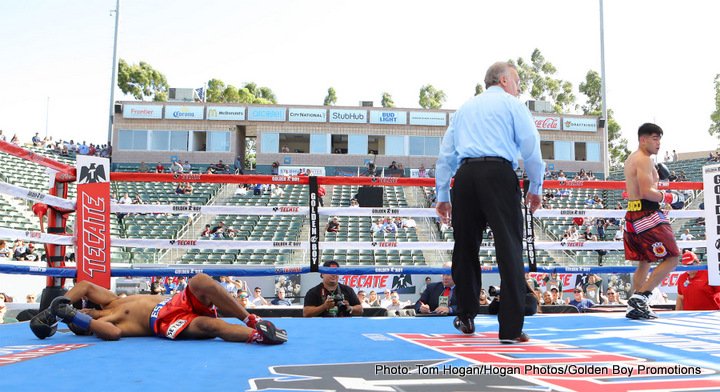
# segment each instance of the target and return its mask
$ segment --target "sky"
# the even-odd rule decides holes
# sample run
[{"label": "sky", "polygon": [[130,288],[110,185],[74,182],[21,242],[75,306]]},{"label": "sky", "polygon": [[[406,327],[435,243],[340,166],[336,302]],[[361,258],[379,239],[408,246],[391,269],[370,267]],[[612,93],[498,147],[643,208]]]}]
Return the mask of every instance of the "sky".
[{"label": "sky", "polygon": [[[237,86],[250,82],[273,89],[280,104],[321,105],[329,86],[337,90],[337,105],[356,106],[360,100],[371,100],[379,107],[382,92],[389,92],[399,108],[417,108],[420,87],[429,83],[447,93],[444,109],[455,109],[474,94],[474,88],[494,61],[522,58],[528,60],[535,47],[558,69],[556,77],[572,82],[579,105],[586,99],[577,89],[589,70],[601,71],[599,0],[509,0],[501,1],[467,0],[430,1],[422,0],[304,0],[121,0],[117,55],[130,63],[145,61],[165,75],[171,87],[201,87],[212,77]],[[6,135],[16,134],[27,142],[35,132],[78,141],[105,143],[108,128],[113,40],[115,0],[0,0],[0,127]],[[720,1],[604,0],[607,101],[632,149],[637,147],[636,129],[644,122],[655,122],[665,130],[661,152],[674,149],[679,152],[704,151],[718,147],[718,140],[707,134],[714,105],[714,77],[720,73],[720,54],[716,42],[720,34]],[[115,100],[133,100],[116,89]]]}]

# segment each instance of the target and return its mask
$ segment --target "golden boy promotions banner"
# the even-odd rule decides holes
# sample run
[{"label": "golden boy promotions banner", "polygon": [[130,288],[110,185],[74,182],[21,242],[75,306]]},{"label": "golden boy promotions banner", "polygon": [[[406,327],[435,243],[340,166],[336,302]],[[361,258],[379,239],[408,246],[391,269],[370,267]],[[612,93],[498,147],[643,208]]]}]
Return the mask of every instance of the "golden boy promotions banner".
[{"label": "golden boy promotions banner", "polygon": [[106,288],[110,289],[110,186],[109,182],[110,164],[108,159],[91,156],[77,155],[77,194],[76,217],[76,242],[77,280],[82,281],[87,280]]},{"label": "golden boy promotions banner", "polygon": [[720,246],[720,165],[703,166],[704,203],[705,207],[707,252],[707,261],[709,280],[709,284],[715,286],[720,285],[720,273],[718,264],[719,260]]}]

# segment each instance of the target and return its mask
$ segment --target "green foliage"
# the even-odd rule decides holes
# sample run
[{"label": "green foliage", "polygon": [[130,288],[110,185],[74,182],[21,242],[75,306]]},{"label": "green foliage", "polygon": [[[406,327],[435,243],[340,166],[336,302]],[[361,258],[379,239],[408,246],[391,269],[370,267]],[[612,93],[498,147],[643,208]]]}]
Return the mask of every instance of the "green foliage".
[{"label": "green foliage", "polygon": [[474,95],[476,96],[484,92],[484,88],[482,84],[481,83],[477,83],[475,87],[475,93]]},{"label": "green foliage", "polygon": [[150,99],[154,101],[163,102],[168,100],[168,84],[165,76],[160,72],[152,68],[149,64],[142,61],[138,64],[128,65],[124,59],[120,59],[118,66],[118,86],[124,94],[129,94],[138,100]]},{"label": "green foliage", "polygon": [[323,105],[326,106],[333,106],[337,102],[337,98],[335,89],[331,86],[328,90],[327,95],[324,100]]},{"label": "green foliage", "polygon": [[[621,136],[621,127],[614,118],[612,110],[608,109],[607,113],[608,117],[606,124],[608,132],[608,148],[610,156],[610,165],[616,167],[621,166],[627,158],[630,153],[628,146],[628,140]],[[595,71],[591,70],[586,73],[585,81],[579,84],[579,91],[588,97],[586,103],[581,106],[584,115],[598,116],[602,116],[602,98],[601,93],[602,81],[600,75]]]},{"label": "green foliage", "polygon": [[441,90],[437,90],[431,85],[425,85],[421,87],[419,95],[419,104],[422,108],[427,109],[440,109],[445,101],[446,99],[446,94]]},{"label": "green foliage", "polygon": [[536,48],[531,55],[530,62],[518,57],[517,61],[509,60],[510,63],[516,65],[520,79],[520,87],[521,93],[528,93],[533,99],[550,102],[553,106],[556,113],[568,113],[576,110],[575,97],[572,84],[570,82],[552,77],[558,71],[552,64],[545,59],[540,50]]},{"label": "green foliage", "polygon": [[715,97],[715,110],[710,116],[712,123],[708,130],[709,134],[720,138],[720,74],[717,74],[714,79]]},{"label": "green foliage", "polygon": [[241,88],[237,88],[232,85],[227,85],[222,81],[218,79],[211,79],[208,83],[207,102],[218,103],[234,103],[257,104],[273,104],[277,103],[276,97],[272,90],[267,87],[259,87],[253,82],[247,83]]},{"label": "green foliage", "polygon": [[395,107],[395,104],[390,94],[386,92],[383,92],[381,102],[382,107],[387,108],[391,108]]}]

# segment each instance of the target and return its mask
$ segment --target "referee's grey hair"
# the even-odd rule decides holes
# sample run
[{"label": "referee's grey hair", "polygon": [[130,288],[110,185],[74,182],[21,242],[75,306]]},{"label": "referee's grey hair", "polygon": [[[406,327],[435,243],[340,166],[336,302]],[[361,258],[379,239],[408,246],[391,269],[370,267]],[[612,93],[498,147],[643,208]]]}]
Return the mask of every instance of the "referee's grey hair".
[{"label": "referee's grey hair", "polygon": [[492,86],[499,84],[501,77],[507,74],[510,69],[516,69],[516,67],[508,62],[497,62],[492,65],[488,69],[484,80],[486,89]]}]

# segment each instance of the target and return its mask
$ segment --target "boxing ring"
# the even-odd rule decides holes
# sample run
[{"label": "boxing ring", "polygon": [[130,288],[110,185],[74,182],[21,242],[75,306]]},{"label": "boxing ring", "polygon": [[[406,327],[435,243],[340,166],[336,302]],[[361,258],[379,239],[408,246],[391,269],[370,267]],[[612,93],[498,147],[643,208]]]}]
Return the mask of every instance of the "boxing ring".
[{"label": "boxing ring", "polygon": [[[288,331],[289,342],[276,346],[226,343],[220,340],[177,341],[155,338],[126,338],[110,343],[91,336],[76,336],[61,324],[55,336],[39,341],[30,331],[27,322],[0,325],[0,390],[91,389],[114,391],[156,388],[187,390],[231,388],[243,390],[374,391],[427,391],[536,390],[541,391],[720,390],[719,312],[660,312],[660,319],[639,321],[626,319],[623,312],[542,314],[526,317],[524,330],[532,337],[528,344],[502,345],[498,342],[496,316],[480,315],[475,319],[476,333],[467,337],[454,330],[451,317],[365,317],[330,319],[272,318],[273,323]],[[318,207],[316,187],[324,185],[432,186],[432,179],[191,175],[111,173],[111,181],[192,181],[196,182],[301,184],[309,186],[309,206],[267,207],[195,206],[194,213],[253,215],[282,215],[307,216],[311,228],[307,240],[278,243],[274,241],[178,241],[174,239],[111,238],[112,246],[165,249],[180,248],[249,249],[281,247],[308,253],[307,264],[239,265],[168,264],[154,265],[113,265],[111,276],[191,276],[201,271],[210,275],[255,276],[296,275],[330,272],[345,275],[409,274],[426,275],[448,272],[438,264],[418,265],[346,265],[331,270],[320,266],[324,250],[351,249],[381,249],[451,251],[453,242],[321,241],[321,215],[435,217],[431,208],[352,208]],[[73,266],[32,264],[0,265],[0,274],[48,276],[48,282],[76,277]],[[0,192],[68,210],[80,208],[75,201],[40,194],[6,183],[0,183]],[[74,246],[74,236],[0,228],[0,237],[19,238],[62,246]],[[630,273],[634,266],[534,266],[532,273]],[[540,250],[566,250],[581,246],[586,250],[619,250],[623,244],[610,241],[591,241],[581,244],[541,241],[529,236],[527,240]],[[622,217],[623,210],[539,210],[534,218],[586,216]],[[112,213],[162,213],[179,211],[172,205],[117,205],[112,205]],[[547,181],[546,189],[591,186],[597,189],[621,189],[621,182],[565,183]],[[698,210],[672,210],[670,217],[697,217],[706,215]],[[707,241],[678,241],[679,247],[705,248]],[[700,183],[669,184],[672,189],[703,189]],[[492,274],[497,269],[486,265],[483,273]],[[677,271],[702,268],[685,266]]]}]

